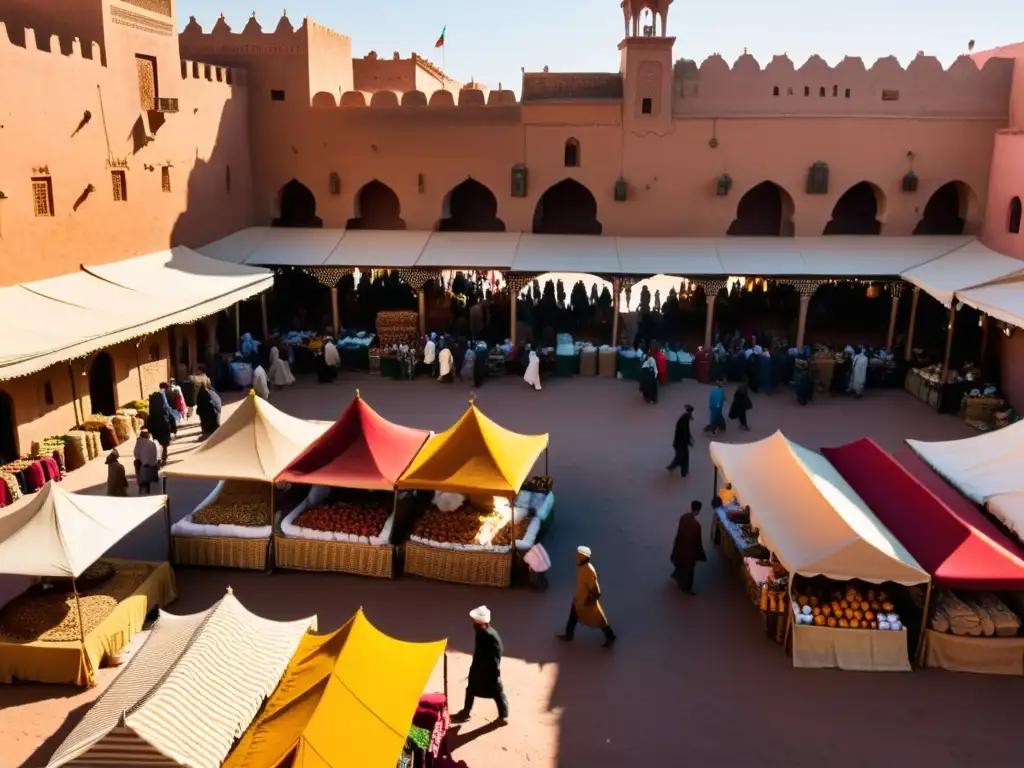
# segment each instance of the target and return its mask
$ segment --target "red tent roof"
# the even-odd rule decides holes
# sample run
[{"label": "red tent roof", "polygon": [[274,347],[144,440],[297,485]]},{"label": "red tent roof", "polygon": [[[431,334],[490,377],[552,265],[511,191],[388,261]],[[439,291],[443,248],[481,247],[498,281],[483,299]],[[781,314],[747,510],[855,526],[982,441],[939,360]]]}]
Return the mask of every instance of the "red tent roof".
[{"label": "red tent roof", "polygon": [[823,448],[822,452],[877,516],[940,586],[972,590],[1024,590],[1024,560],[1014,544],[969,501],[951,488],[908,448],[898,461],[869,439],[863,438],[841,447]]},{"label": "red tent roof", "polygon": [[397,479],[410,464],[429,436],[430,432],[397,425],[387,421],[366,404],[357,391],[355,398],[339,419],[276,477],[276,481],[370,490],[393,490]]}]

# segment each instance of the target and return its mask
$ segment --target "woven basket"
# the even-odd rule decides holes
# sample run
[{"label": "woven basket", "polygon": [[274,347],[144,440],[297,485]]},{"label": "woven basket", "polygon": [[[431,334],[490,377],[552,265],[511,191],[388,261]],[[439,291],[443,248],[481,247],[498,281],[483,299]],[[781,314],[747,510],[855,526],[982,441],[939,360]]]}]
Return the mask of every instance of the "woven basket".
[{"label": "woven basket", "polygon": [[984,396],[978,397],[967,397],[965,396],[962,401],[961,414],[964,419],[968,421],[974,421],[989,422],[996,411],[1005,407],[1005,401],[1000,398]]},{"label": "woven basket", "polygon": [[133,437],[133,433],[130,416],[116,415],[112,419],[112,426],[119,443],[126,441]]},{"label": "woven basket", "polygon": [[85,433],[81,432],[70,432],[64,436],[65,444],[65,455],[66,469],[69,471],[74,471],[84,466],[88,459]]},{"label": "woven basket", "polygon": [[173,564],[180,566],[203,566],[263,570],[267,568],[268,539],[251,539],[219,537],[172,536]]},{"label": "woven basket", "polygon": [[394,578],[394,548],[390,546],[377,546],[366,544],[335,541],[326,541],[287,537],[275,533],[274,542],[276,567],[295,570],[341,572],[381,578]]},{"label": "woven basket", "polygon": [[483,586],[506,587],[511,586],[511,556],[507,553],[481,552],[472,552],[432,547],[410,541],[405,546],[405,573],[446,581]]}]

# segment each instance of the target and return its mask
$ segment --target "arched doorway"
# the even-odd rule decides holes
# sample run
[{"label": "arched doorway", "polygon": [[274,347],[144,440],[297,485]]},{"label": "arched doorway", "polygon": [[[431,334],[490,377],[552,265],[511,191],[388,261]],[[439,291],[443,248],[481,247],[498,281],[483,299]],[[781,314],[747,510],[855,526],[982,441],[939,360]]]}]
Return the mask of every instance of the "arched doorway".
[{"label": "arched doorway", "polygon": [[89,379],[89,390],[91,405],[91,413],[113,416],[116,410],[115,380],[112,357],[106,352],[100,352],[95,358],[90,366]]},{"label": "arched doorway", "polygon": [[0,389],[0,465],[16,460],[18,456],[17,435],[13,399],[9,394]]},{"label": "arched doorway", "polygon": [[831,220],[825,225],[823,235],[879,235],[881,230],[880,218],[884,214],[885,202],[884,195],[879,188],[868,182],[860,182],[847,190],[834,205]]},{"label": "arched doorway", "polygon": [[602,226],[597,217],[597,203],[593,194],[582,184],[572,179],[566,179],[549,188],[538,200],[533,221],[533,234],[567,234],[598,235],[602,234]]},{"label": "arched doorway", "polygon": [[453,188],[444,199],[443,218],[439,221],[437,229],[443,232],[505,232],[505,225],[497,216],[497,201],[495,196],[487,186],[472,179],[467,179]]},{"label": "arched doorway", "polygon": [[279,193],[278,202],[279,217],[273,220],[272,226],[286,228],[322,228],[323,224],[322,219],[316,216],[316,200],[312,191],[296,179],[292,179],[283,186]]},{"label": "arched doorway", "polygon": [[362,187],[356,197],[355,206],[355,217],[348,221],[347,228],[358,230],[406,230],[406,225],[400,214],[400,202],[396,193],[387,185],[374,179]]},{"label": "arched doorway", "polygon": [[922,217],[915,228],[913,234],[918,235],[963,235],[972,191],[963,182],[953,181],[943,185],[932,194],[925,207]]},{"label": "arched doorway", "polygon": [[771,181],[764,181],[744,193],[737,206],[736,216],[726,233],[731,236],[793,236],[793,226],[794,204],[790,195],[782,187]]},{"label": "arched doorway", "polygon": [[1020,234],[1022,219],[1022,202],[1020,196],[1016,196],[1012,198],[1010,205],[1008,221],[1008,232],[1012,234]]}]

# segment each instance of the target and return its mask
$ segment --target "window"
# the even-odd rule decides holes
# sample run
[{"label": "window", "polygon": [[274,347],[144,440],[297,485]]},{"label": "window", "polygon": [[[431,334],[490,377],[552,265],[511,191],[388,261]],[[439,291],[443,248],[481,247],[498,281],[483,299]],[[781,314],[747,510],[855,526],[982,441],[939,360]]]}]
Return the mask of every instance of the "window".
[{"label": "window", "polygon": [[171,193],[171,189],[170,166],[163,166],[161,169],[161,183],[162,191],[166,193]]},{"label": "window", "polygon": [[838,85],[834,85],[832,91],[832,96],[834,97],[838,97]]},{"label": "window", "polygon": [[772,95],[776,97],[780,95],[780,90],[779,86],[774,86]]},{"label": "window", "polygon": [[153,344],[149,346],[148,353],[148,362],[154,362],[161,360],[160,344]]},{"label": "window", "polygon": [[52,180],[48,177],[37,177],[32,179],[32,187],[35,216],[48,216],[52,217],[54,214],[54,209],[52,187]]},{"label": "window", "polygon": [[113,196],[114,201],[119,202],[123,202],[127,200],[127,194],[126,175],[123,170],[115,170],[111,172]]},{"label": "window", "polygon": [[1008,231],[1013,234],[1019,234],[1022,220],[1022,202],[1020,196],[1016,196],[1011,200],[1009,212]]},{"label": "window", "polygon": [[50,406],[54,405],[54,397],[51,383],[48,379],[44,384],[44,400],[46,405]]},{"label": "window", "polygon": [[825,97],[826,95],[826,90],[824,86],[819,87],[819,97]]},{"label": "window", "polygon": [[271,101],[285,101],[285,90],[271,90]]},{"label": "window", "polygon": [[810,87],[805,85],[804,90],[804,96],[809,98],[810,94]]},{"label": "window", "polygon": [[851,97],[851,89],[847,88],[845,90],[844,97],[848,99]]},{"label": "window", "polygon": [[564,167],[579,167],[580,163],[580,143],[574,138],[570,138],[566,140],[564,148]]},{"label": "window", "polygon": [[157,65],[155,57],[140,55],[136,55],[139,93],[140,97],[140,105],[143,110],[154,111],[157,107],[158,86],[157,75]]},{"label": "window", "polygon": [[899,100],[899,90],[889,90],[887,89],[882,91],[881,98],[884,101],[895,101]]},{"label": "window", "polygon": [[652,114],[653,107],[652,98],[643,98],[641,104],[641,114],[648,115]]}]

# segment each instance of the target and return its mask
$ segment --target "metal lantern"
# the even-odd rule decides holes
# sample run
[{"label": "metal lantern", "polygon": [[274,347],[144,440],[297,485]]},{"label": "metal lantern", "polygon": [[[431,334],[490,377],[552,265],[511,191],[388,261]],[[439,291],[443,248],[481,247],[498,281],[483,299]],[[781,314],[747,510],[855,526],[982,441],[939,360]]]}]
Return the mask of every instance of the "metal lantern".
[{"label": "metal lantern", "polygon": [[526,197],[528,185],[527,182],[528,177],[526,165],[521,164],[517,164],[512,167],[511,174],[511,197]]},{"label": "metal lantern", "polygon": [[329,193],[332,195],[339,195],[341,191],[341,182],[339,174],[336,172],[331,172],[329,176]]},{"label": "metal lantern", "polygon": [[806,194],[818,194],[823,195],[828,193],[829,175],[829,167],[826,163],[818,161],[812,164],[808,171],[806,189]]},{"label": "metal lantern", "polygon": [[912,193],[917,191],[919,182],[918,178],[915,173],[911,170],[904,175],[902,181],[902,190],[905,192]]},{"label": "metal lantern", "polygon": [[868,299],[876,299],[880,297],[881,291],[879,286],[874,284],[870,284],[867,288],[866,295]]},{"label": "metal lantern", "polygon": [[615,182],[614,189],[614,200],[617,202],[623,202],[627,200],[628,196],[628,184],[625,179],[621,178]]},{"label": "metal lantern", "polygon": [[727,196],[731,190],[732,182],[731,176],[727,173],[723,173],[717,177],[716,194],[719,196]]}]

